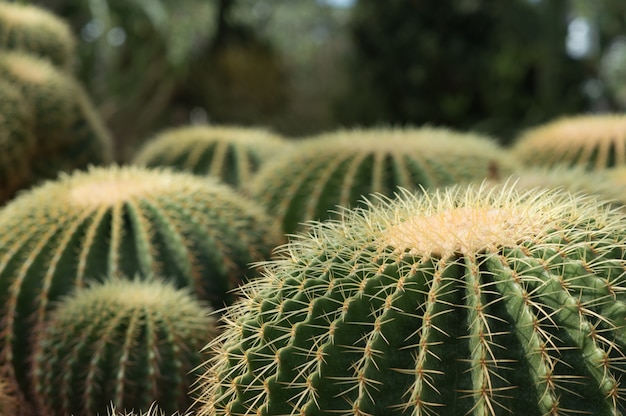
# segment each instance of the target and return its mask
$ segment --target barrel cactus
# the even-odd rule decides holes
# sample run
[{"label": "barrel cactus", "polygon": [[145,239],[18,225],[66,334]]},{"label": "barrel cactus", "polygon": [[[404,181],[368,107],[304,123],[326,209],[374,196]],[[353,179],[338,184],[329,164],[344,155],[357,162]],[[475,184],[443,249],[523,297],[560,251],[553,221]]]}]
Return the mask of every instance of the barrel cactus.
[{"label": "barrel cactus", "polygon": [[199,374],[198,366],[202,363],[201,348],[216,335],[217,329],[209,310],[187,292],[162,281],[112,280],[79,290],[60,301],[45,326],[35,334],[32,373],[32,392],[39,415],[78,416],[105,415],[110,405],[127,409],[146,409],[154,403],[168,413],[187,410],[191,403],[189,388]]},{"label": "barrel cactus", "polygon": [[73,77],[62,72],[45,60],[17,52],[0,53],[0,78],[18,88],[27,104],[31,107],[33,114],[31,129],[36,139],[36,154],[31,155],[31,163],[34,174],[38,179],[55,178],[59,171],[68,171],[78,168],[84,168],[90,164],[109,164],[112,160],[112,140],[102,121],[97,114],[85,92]]},{"label": "barrel cactus", "polygon": [[266,276],[242,288],[245,298],[227,310],[224,332],[207,346],[214,355],[209,361],[200,387],[198,416],[215,415],[551,415],[574,414],[616,415],[625,413],[626,335],[623,329],[626,316],[626,247],[625,214],[597,206],[596,201],[558,190],[517,192],[513,187],[494,188],[454,186],[420,195],[402,191],[396,199],[373,199],[366,208],[345,212],[341,220],[316,224],[307,235],[294,238],[275,259],[265,264]]},{"label": "barrel cactus", "polygon": [[75,172],[21,194],[0,210],[0,317],[0,361],[23,386],[29,338],[36,326],[44,321],[54,300],[89,281],[100,280],[105,276],[142,276],[157,275],[174,281],[177,287],[189,287],[200,297],[217,309],[232,301],[234,295],[230,291],[246,278],[254,276],[256,269],[250,264],[270,256],[271,250],[283,241],[271,219],[252,202],[245,199],[227,186],[188,174],[132,167],[112,167]]},{"label": "barrel cactus", "polygon": [[7,2],[0,2],[0,51],[7,50],[18,50],[47,59],[56,66],[67,71],[73,70],[76,58],[76,40],[68,24],[63,20],[44,8],[32,5]]},{"label": "barrel cactus", "polygon": [[300,141],[292,151],[273,159],[272,163],[262,168],[251,182],[243,190],[264,205],[282,224],[284,233],[291,233],[302,229],[301,223],[310,220],[323,220],[333,216],[331,212],[339,206],[345,207],[358,206],[361,196],[376,192],[391,195],[400,187],[416,189],[443,186],[473,181],[481,181],[486,178],[497,179],[508,176],[517,168],[516,161],[503,149],[490,139],[474,134],[456,132],[441,128],[358,129],[334,132]]},{"label": "barrel cactus", "polygon": [[16,191],[27,186],[32,182],[33,178],[31,163],[31,158],[36,148],[35,140],[31,129],[33,122],[32,118],[33,114],[30,107],[23,98],[19,90],[10,83],[0,80],[0,205],[12,197]]},{"label": "barrel cactus", "polygon": [[616,166],[626,165],[626,117],[622,115],[587,115],[564,117],[548,123],[529,129],[519,136],[514,143],[512,151],[521,162],[527,165],[533,165],[554,166],[560,164],[581,166],[587,169],[594,170],[604,169]]},{"label": "barrel cactus", "polygon": [[197,174],[216,176],[229,185],[236,187],[248,182],[252,176],[267,159],[279,152],[283,151],[288,142],[277,135],[261,129],[243,127],[198,125],[173,128],[162,132],[147,142],[134,158],[134,163],[150,167],[167,166],[178,170],[187,171]]}]

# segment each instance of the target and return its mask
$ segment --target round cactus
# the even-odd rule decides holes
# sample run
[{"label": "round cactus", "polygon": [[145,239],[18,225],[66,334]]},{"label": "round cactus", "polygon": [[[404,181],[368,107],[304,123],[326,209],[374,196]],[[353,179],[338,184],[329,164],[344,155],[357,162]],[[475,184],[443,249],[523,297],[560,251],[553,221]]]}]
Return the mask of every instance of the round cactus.
[{"label": "round cactus", "polygon": [[59,171],[68,171],[78,168],[84,168],[90,164],[109,164],[112,160],[112,139],[80,85],[70,76],[61,72],[47,61],[26,54],[15,52],[0,53],[0,77],[18,88],[27,104],[32,108],[33,117],[31,129],[36,139],[36,153],[30,158],[33,171],[37,178],[55,178]]},{"label": "round cactus", "polygon": [[174,128],[164,131],[145,144],[135,158],[133,163],[150,167],[165,166],[202,175],[209,175],[218,177],[224,182],[235,187],[248,182],[252,176],[266,160],[280,151],[287,145],[287,141],[276,135],[264,130],[251,128],[228,126],[207,126],[200,125]]},{"label": "round cactus", "polygon": [[341,221],[316,224],[307,235],[293,239],[275,259],[265,264],[266,276],[243,287],[244,298],[226,311],[224,331],[207,346],[214,355],[202,380],[198,416],[217,415],[547,415],[576,414],[613,415],[625,413],[626,335],[623,329],[626,316],[626,247],[625,214],[598,207],[595,200],[556,190],[519,193],[513,188],[461,187],[457,186],[422,195],[403,192],[394,200],[381,198],[367,208],[346,212]]},{"label": "round cactus", "polygon": [[527,165],[533,165],[554,166],[560,164],[573,166],[578,165],[590,170],[598,170],[626,164],[626,117],[619,115],[588,115],[582,116],[565,117],[527,130],[517,138],[513,146],[512,151],[521,162]]},{"label": "round cactus", "polygon": [[496,179],[509,176],[518,166],[504,149],[485,137],[466,133],[460,133],[441,128],[381,129],[339,131],[299,142],[292,151],[274,159],[271,163],[261,169],[244,191],[262,203],[281,222],[284,233],[291,233],[302,229],[302,223],[309,220],[323,220],[333,216],[331,212],[339,206],[345,207],[356,206],[363,195],[376,192],[391,195],[400,187],[412,189],[429,188],[473,181],[481,181],[486,178]]},{"label": "round cactus", "polygon": [[590,171],[578,166],[570,166],[559,165],[551,167],[534,166],[521,169],[505,180],[491,184],[495,186],[508,186],[513,183],[517,190],[529,190],[533,188],[562,189],[571,193],[588,195],[596,197],[599,203],[605,203],[615,208],[624,207],[626,203],[626,181],[620,181],[611,171],[616,169],[596,171]]},{"label": "round cactus", "polygon": [[217,309],[232,301],[234,295],[229,292],[245,278],[254,276],[255,270],[250,264],[268,257],[272,249],[282,242],[272,221],[261,209],[226,186],[189,174],[152,170],[135,167],[109,167],[78,171],[23,193],[6,205],[0,212],[0,314],[0,362],[9,367],[7,371],[23,385],[28,339],[35,326],[44,321],[52,301],[91,280],[100,280],[105,276],[160,275],[175,282],[178,287],[191,287],[197,295]]},{"label": "round cactus", "polygon": [[31,128],[33,123],[31,108],[25,101],[16,87],[0,79],[0,205],[12,197],[17,190],[25,187],[33,181],[33,174],[31,164],[31,158],[36,148],[34,137]]},{"label": "round cactus", "polygon": [[110,405],[128,409],[144,409],[154,403],[167,412],[186,410],[191,404],[189,388],[199,374],[198,367],[202,361],[200,349],[216,335],[217,331],[214,318],[210,317],[210,309],[205,308],[187,292],[160,281],[109,280],[103,284],[81,289],[59,302],[45,326],[35,334],[31,381],[38,414],[61,416],[88,416],[105,413]]},{"label": "round cactus", "polygon": [[73,69],[75,63],[76,49],[76,41],[68,25],[65,21],[43,8],[33,5],[5,2],[0,2],[0,50],[18,50],[47,59],[56,66],[69,71]]}]

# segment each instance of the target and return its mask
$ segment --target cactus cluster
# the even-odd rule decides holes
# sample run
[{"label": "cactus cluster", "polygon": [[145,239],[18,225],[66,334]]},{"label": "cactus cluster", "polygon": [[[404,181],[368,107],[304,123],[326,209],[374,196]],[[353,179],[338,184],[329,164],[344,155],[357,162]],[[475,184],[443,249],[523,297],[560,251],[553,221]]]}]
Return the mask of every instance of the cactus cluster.
[{"label": "cactus cluster", "polygon": [[201,348],[216,335],[215,319],[209,315],[210,310],[204,307],[188,293],[162,281],[110,280],[104,283],[77,290],[59,303],[45,327],[35,333],[32,369],[32,386],[38,414],[49,416],[79,416],[104,415],[112,402],[115,407],[127,409],[145,409],[154,404],[168,413],[187,409],[191,403],[189,387],[196,379],[202,359]]},{"label": "cactus cluster", "polygon": [[48,60],[56,66],[68,72],[72,70],[75,63],[76,41],[67,23],[45,9],[34,5],[5,2],[0,2],[0,53],[7,50],[22,51]]},{"label": "cactus cluster", "polygon": [[554,166],[559,164],[573,166],[581,166],[590,170],[601,170],[612,167],[626,165],[626,116],[614,114],[615,115],[592,115],[564,117],[527,130],[515,140],[512,151],[520,161],[528,165]]},{"label": "cactus cluster", "polygon": [[0,310],[1,316],[0,360],[8,367],[7,371],[24,386],[25,365],[29,352],[28,341],[33,329],[44,322],[53,301],[90,281],[101,280],[106,276],[142,276],[157,275],[174,281],[177,287],[191,287],[197,296],[208,301],[217,309],[232,301],[234,296],[230,291],[246,278],[254,276],[255,268],[250,264],[269,257],[272,249],[283,241],[272,220],[259,208],[225,185],[189,174],[152,170],[136,167],[90,168],[63,176],[16,197],[0,211]]},{"label": "cactus cluster", "polygon": [[302,229],[302,223],[311,220],[323,220],[333,216],[331,212],[339,206],[346,207],[358,206],[361,196],[376,192],[391,195],[400,187],[413,189],[428,188],[506,177],[516,169],[517,163],[505,150],[486,137],[467,133],[456,132],[441,128],[358,129],[334,132],[299,142],[293,150],[273,159],[272,163],[262,168],[244,190],[263,205],[280,221],[285,233],[291,233]]},{"label": "cactus cluster", "polygon": [[265,276],[241,288],[245,298],[228,309],[225,330],[206,347],[212,352],[199,396],[199,416],[240,415],[548,415],[575,414],[616,415],[626,412],[625,374],[626,264],[625,215],[596,205],[596,200],[559,191],[536,190],[519,193],[510,186],[495,190],[489,187],[457,186],[421,195],[403,191],[396,199],[373,198],[366,208],[345,212],[341,220],[317,224],[305,235],[294,237],[273,260],[265,264]]},{"label": "cactus cluster", "polygon": [[167,166],[179,170],[186,171],[201,175],[209,175],[217,177],[231,186],[238,187],[248,182],[264,162],[278,152],[283,151],[287,144],[280,136],[261,129],[230,126],[197,125],[193,126],[177,127],[163,131],[147,142],[134,158],[135,164],[151,167]]}]

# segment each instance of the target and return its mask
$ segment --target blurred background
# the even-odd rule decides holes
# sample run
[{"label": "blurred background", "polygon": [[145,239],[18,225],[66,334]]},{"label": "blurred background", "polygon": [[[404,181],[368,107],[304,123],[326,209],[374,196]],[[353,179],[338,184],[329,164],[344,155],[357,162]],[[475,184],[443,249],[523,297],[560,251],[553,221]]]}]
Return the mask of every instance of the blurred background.
[{"label": "blurred background", "polygon": [[343,127],[385,125],[424,125],[447,126],[491,135],[506,146],[522,129],[567,114],[614,112],[626,110],[626,0],[166,0],[32,0],[69,21],[80,41],[79,77],[117,141],[118,159],[123,162],[140,144],[165,127],[196,123],[215,123],[265,127],[290,137],[302,137]]}]

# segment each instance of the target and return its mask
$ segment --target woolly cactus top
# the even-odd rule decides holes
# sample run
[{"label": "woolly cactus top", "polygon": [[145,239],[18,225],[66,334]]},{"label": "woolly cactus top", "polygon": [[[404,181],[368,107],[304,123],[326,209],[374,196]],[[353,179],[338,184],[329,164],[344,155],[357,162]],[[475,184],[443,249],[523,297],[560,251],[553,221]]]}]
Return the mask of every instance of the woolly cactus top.
[{"label": "woolly cactus top", "polygon": [[626,164],[626,118],[622,115],[591,115],[583,116],[564,117],[528,130],[519,137],[513,147],[514,153],[525,163],[535,165],[555,165],[560,164],[581,165],[591,169],[602,169]]},{"label": "woolly cactus top", "polygon": [[198,415],[435,415],[563,414],[588,412],[598,415],[614,415],[626,411],[624,388],[626,337],[621,329],[626,316],[625,269],[626,246],[625,215],[598,206],[596,200],[559,191],[533,190],[521,193],[510,186],[499,188],[454,187],[420,196],[403,191],[396,201],[381,197],[363,209],[344,212],[341,220],[318,224],[283,247],[280,258],[265,264],[266,276],[241,288],[246,298],[227,310],[225,331],[207,347],[216,355],[209,361]]},{"label": "woolly cactus top", "polygon": [[63,82],[69,85],[71,84],[69,81],[65,82],[66,76],[58,72],[58,69],[53,66],[48,62],[23,52],[3,52],[3,56],[0,57],[0,64],[5,70],[10,72],[11,76],[16,78],[26,83],[31,84],[45,85],[51,82],[58,83]]}]

